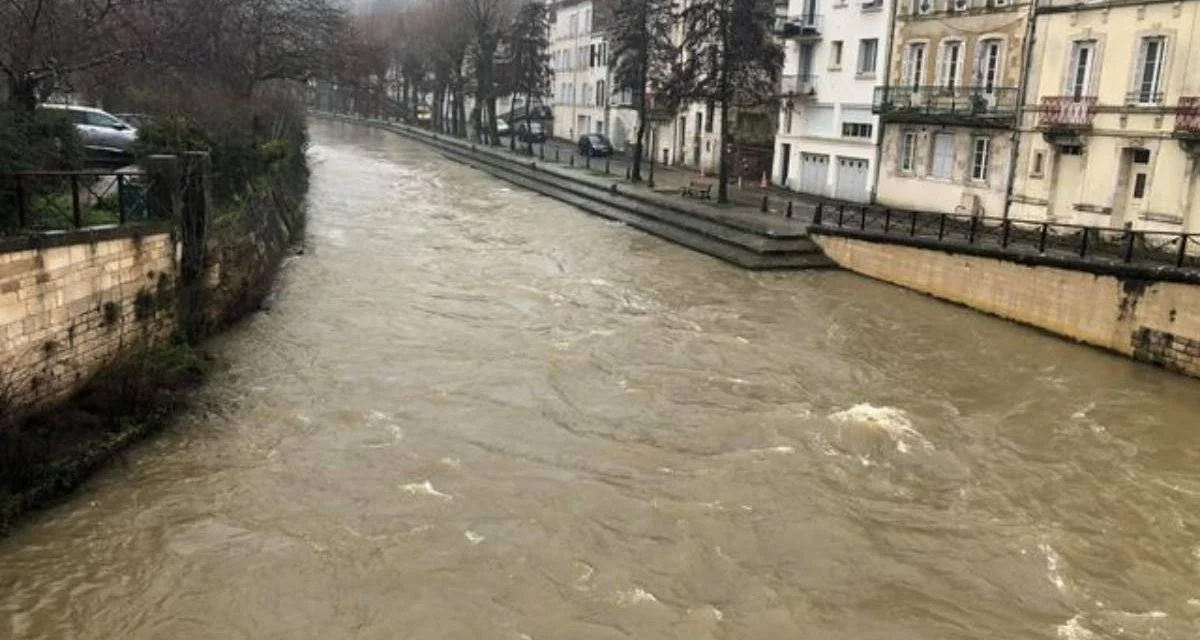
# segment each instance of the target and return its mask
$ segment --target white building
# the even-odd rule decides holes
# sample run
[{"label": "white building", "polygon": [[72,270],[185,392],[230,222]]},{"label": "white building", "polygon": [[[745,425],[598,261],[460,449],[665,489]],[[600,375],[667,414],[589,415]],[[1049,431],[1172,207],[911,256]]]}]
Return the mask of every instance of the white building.
[{"label": "white building", "polygon": [[629,92],[613,92],[610,62],[610,49],[606,31],[609,21],[601,3],[594,0],[554,0],[553,5],[550,42],[551,67],[554,72],[550,105],[554,113],[553,136],[574,141],[586,133],[602,133],[609,137],[617,149],[626,149],[636,134],[637,114],[632,108]]},{"label": "white building", "polygon": [[785,42],[785,61],[782,73],[782,100],[773,167],[773,182],[803,193],[862,202],[870,201],[876,179],[877,150],[880,137],[879,119],[872,112],[873,93],[886,79],[885,56],[889,46],[890,18],[887,0],[790,0],[786,13],[777,20],[776,32]]}]

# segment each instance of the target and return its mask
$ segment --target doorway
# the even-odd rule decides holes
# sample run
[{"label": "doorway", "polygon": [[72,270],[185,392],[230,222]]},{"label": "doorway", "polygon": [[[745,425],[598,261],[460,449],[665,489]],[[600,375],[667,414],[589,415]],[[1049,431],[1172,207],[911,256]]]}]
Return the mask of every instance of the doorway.
[{"label": "doorway", "polygon": [[1148,195],[1151,151],[1143,148],[1126,148],[1122,150],[1117,182],[1115,189],[1114,208],[1112,219],[1117,227],[1135,221],[1139,215],[1145,211],[1145,205]]},{"label": "doorway", "polygon": [[790,169],[790,162],[792,145],[788,143],[781,144],[781,156],[778,183],[786,188],[788,184]]}]

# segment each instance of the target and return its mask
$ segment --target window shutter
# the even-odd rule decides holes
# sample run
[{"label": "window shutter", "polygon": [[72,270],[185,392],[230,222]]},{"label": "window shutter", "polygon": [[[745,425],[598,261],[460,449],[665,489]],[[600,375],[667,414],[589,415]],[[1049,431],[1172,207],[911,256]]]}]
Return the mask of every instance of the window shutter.
[{"label": "window shutter", "polygon": [[903,62],[902,78],[904,83],[911,85],[912,84],[917,84],[913,82],[913,68],[914,48],[911,44],[907,46]]},{"label": "window shutter", "polygon": [[1066,76],[1064,79],[1063,91],[1063,95],[1073,95],[1074,91],[1074,80],[1076,76],[1079,61],[1080,41],[1075,41],[1071,45],[1069,60]]},{"label": "window shutter", "polygon": [[1153,89],[1148,87],[1144,75],[1148,56],[1149,42],[1150,38],[1141,38],[1138,51],[1138,55],[1131,84],[1131,90],[1134,94],[1133,102],[1141,102],[1149,97],[1144,94]]},{"label": "window shutter", "polygon": [[948,53],[948,46],[944,43],[939,46],[937,64],[937,76],[938,80],[937,84],[943,87],[948,85],[947,79],[949,74]]}]

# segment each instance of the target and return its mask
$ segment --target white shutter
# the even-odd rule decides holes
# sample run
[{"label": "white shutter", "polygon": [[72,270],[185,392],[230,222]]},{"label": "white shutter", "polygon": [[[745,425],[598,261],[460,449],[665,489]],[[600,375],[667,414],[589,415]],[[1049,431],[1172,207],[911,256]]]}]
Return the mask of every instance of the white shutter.
[{"label": "white shutter", "polygon": [[1071,96],[1074,92],[1074,79],[1076,74],[1076,70],[1079,60],[1080,44],[1077,40],[1076,42],[1071,43],[1069,61],[1063,87],[1063,95]]},{"label": "white shutter", "polygon": [[904,84],[908,85],[912,85],[913,73],[913,60],[914,52],[913,45],[910,44],[906,47],[905,54],[903,61],[902,78]]},{"label": "white shutter", "polygon": [[944,87],[948,85],[947,79],[949,78],[949,64],[948,47],[946,43],[943,43],[939,46],[937,64],[937,85]]},{"label": "white shutter", "polygon": [[1145,90],[1144,77],[1150,42],[1150,38],[1141,38],[1139,47],[1137,60],[1131,85],[1131,91],[1133,94],[1131,102],[1142,102]]}]

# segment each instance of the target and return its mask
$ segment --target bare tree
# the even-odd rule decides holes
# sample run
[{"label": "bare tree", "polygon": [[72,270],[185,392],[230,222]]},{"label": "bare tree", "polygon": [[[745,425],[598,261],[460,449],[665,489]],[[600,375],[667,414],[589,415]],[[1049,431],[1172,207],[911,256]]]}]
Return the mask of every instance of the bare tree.
[{"label": "bare tree", "polygon": [[682,12],[682,24],[688,53],[681,75],[689,86],[684,90],[693,99],[709,101],[720,108],[719,143],[718,202],[728,202],[729,169],[726,154],[731,138],[730,113],[737,108],[762,106],[772,101],[783,58],[782,50],[771,34],[774,12],[772,0],[693,0]]},{"label": "bare tree", "polygon": [[[506,43],[507,53],[507,72],[504,84],[507,91],[514,95],[522,95],[525,99],[525,131],[532,131],[533,108],[534,100],[549,95],[553,73],[549,63],[549,12],[545,3],[537,0],[530,0],[521,5],[510,28]],[[532,155],[532,136],[526,136],[527,150]],[[517,134],[510,135],[510,145],[515,149]]]},{"label": "bare tree", "polygon": [[673,0],[608,0],[610,10],[614,18],[610,36],[614,61],[613,78],[618,87],[632,91],[633,104],[638,115],[638,126],[635,138],[631,179],[636,182],[640,181],[643,150],[650,126],[650,94],[656,94],[662,98],[670,92],[679,51],[673,40],[674,25]]},{"label": "bare tree", "polygon": [[10,100],[21,108],[30,110],[69,80],[72,74],[129,58],[139,53],[145,45],[143,38],[148,32],[136,18],[139,0],[4,0],[0,5],[0,25],[4,25],[3,36],[0,40],[0,70],[7,84]]},{"label": "bare tree", "polygon": [[[503,38],[505,25],[510,24],[516,8],[517,0],[455,0],[461,3],[469,30],[473,36],[471,61],[475,77],[476,108],[472,115],[473,125],[476,131],[484,132],[486,141],[491,144],[498,144],[496,103],[498,88],[496,69],[496,56]],[[481,109],[486,111],[487,129],[483,129]]]}]

